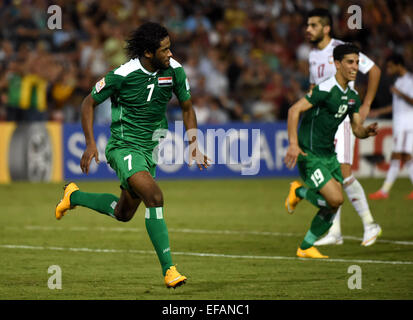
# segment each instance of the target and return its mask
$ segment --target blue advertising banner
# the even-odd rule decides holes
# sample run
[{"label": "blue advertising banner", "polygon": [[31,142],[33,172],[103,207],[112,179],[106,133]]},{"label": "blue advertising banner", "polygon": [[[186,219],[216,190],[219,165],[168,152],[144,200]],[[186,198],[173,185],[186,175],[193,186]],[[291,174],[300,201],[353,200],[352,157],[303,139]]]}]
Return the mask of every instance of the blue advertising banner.
[{"label": "blue advertising banner", "polygon": [[[182,122],[178,121],[169,125],[169,129],[162,140],[154,154],[158,164],[156,177],[161,179],[231,178],[260,177],[277,177],[298,176],[297,169],[289,170],[283,162],[287,149],[288,141],[286,122],[274,123],[233,123],[222,125],[200,125],[197,135],[200,149],[211,159],[211,166],[206,170],[200,171],[194,163],[190,168],[188,162],[189,149],[187,136]],[[100,165],[92,161],[88,175],[82,174],[79,164],[83,152],[85,148],[85,140],[80,124],[65,124],[63,130],[64,180],[97,179],[118,179],[106,161],[105,148],[110,135],[110,126],[95,125],[94,130],[96,142],[99,153]]]}]

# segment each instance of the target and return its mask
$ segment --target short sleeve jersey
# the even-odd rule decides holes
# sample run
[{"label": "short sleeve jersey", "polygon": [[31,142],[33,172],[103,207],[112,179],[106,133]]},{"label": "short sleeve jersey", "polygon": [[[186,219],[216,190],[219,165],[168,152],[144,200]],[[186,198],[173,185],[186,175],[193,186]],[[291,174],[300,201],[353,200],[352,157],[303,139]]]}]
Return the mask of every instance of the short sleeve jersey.
[{"label": "short sleeve jersey", "polygon": [[[333,52],[335,47],[341,44],[344,44],[344,42],[336,39],[331,39],[330,43],[326,47],[321,50],[317,48],[312,49],[309,54],[310,84],[318,84],[335,75],[336,71],[333,56]],[[365,55],[363,53],[359,53],[359,71],[365,74],[374,66],[374,62]],[[354,83],[350,85],[354,87]]]},{"label": "short sleeve jersey", "polygon": [[361,102],[358,93],[353,89],[349,85],[345,91],[341,88],[334,76],[314,87],[305,97],[313,106],[304,113],[298,132],[298,139],[300,148],[305,152],[307,151],[319,156],[330,156],[335,154],[334,137],[338,127],[345,117],[354,113],[358,113]]},{"label": "short sleeve jersey", "polygon": [[124,147],[140,149],[146,151],[152,151],[158,144],[158,139],[153,138],[156,129],[167,129],[166,109],[173,92],[181,103],[191,98],[190,87],[182,65],[175,60],[171,58],[169,67],[152,73],[143,68],[138,58],[136,58],[107,73],[93,88],[91,94],[94,100],[99,104],[108,98],[111,98],[111,112],[112,118],[110,139],[108,143],[108,148]]}]

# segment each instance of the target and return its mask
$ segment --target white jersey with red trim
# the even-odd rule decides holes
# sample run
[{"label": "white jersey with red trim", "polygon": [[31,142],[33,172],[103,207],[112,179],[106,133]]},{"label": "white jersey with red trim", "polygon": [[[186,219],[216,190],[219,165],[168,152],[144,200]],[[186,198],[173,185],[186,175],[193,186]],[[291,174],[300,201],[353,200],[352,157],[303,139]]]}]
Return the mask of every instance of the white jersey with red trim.
[{"label": "white jersey with red trim", "polygon": [[[331,77],[335,75],[336,71],[333,56],[333,51],[335,47],[341,44],[344,44],[345,42],[336,39],[332,39],[326,47],[322,49],[314,48],[310,51],[309,58],[310,83],[316,85]],[[373,66],[374,66],[374,62],[361,52],[359,54],[359,71],[364,74],[368,73]]]}]

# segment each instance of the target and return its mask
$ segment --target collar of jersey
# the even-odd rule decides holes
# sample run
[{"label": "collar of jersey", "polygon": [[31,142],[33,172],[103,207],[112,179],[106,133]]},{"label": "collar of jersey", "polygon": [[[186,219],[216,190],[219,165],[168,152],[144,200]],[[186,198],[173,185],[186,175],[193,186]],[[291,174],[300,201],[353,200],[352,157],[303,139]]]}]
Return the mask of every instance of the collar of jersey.
[{"label": "collar of jersey", "polygon": [[316,49],[321,52],[323,51],[326,51],[332,44],[335,39],[331,38],[329,43],[322,49],[319,49],[317,46]]},{"label": "collar of jersey", "polygon": [[349,85],[347,83],[347,87],[346,90],[343,89],[336,79],[335,75],[334,78],[334,80],[339,89],[344,93],[347,93],[349,89]]},{"label": "collar of jersey", "polygon": [[152,76],[156,75],[159,70],[158,70],[154,72],[150,72],[144,68],[140,62],[139,58],[136,58],[135,60],[138,65],[139,69],[140,69],[145,73]]}]

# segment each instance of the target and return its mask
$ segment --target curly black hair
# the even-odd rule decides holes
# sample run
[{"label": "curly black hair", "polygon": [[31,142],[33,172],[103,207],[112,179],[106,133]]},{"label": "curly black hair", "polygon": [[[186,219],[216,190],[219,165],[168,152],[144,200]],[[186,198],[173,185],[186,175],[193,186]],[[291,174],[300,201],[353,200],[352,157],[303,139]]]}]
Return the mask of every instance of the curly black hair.
[{"label": "curly black hair", "polygon": [[154,53],[160,46],[161,41],[168,36],[168,32],[166,28],[161,25],[157,23],[151,22],[146,22],[140,26],[140,27],[133,31],[129,39],[127,40],[126,51],[129,57],[132,59],[143,56],[145,51],[148,51]]}]

